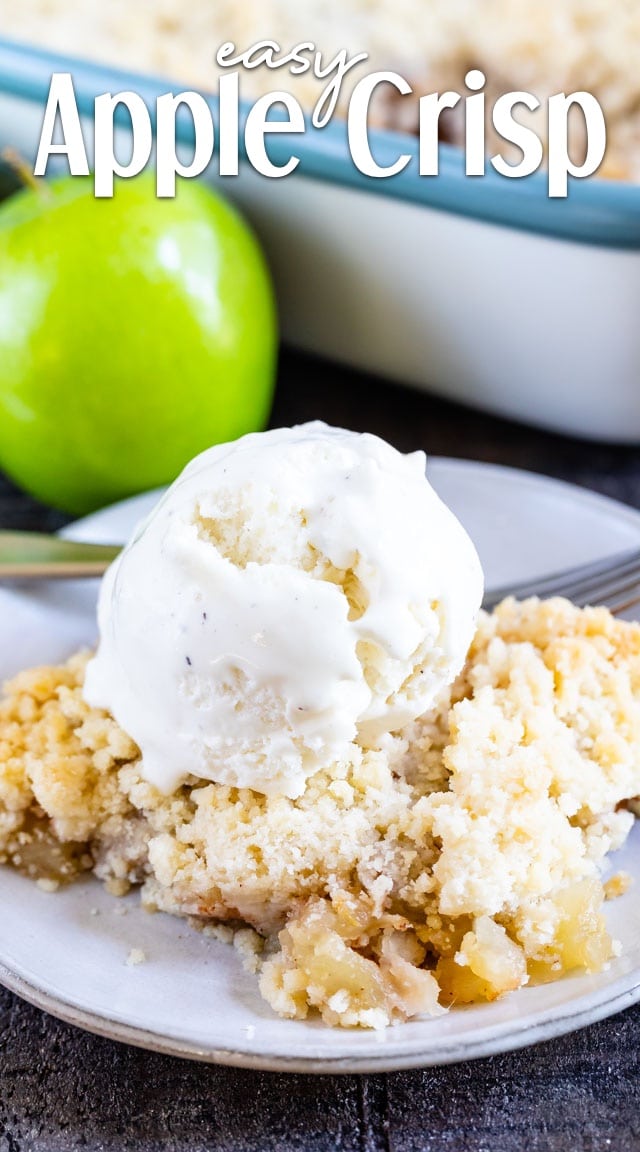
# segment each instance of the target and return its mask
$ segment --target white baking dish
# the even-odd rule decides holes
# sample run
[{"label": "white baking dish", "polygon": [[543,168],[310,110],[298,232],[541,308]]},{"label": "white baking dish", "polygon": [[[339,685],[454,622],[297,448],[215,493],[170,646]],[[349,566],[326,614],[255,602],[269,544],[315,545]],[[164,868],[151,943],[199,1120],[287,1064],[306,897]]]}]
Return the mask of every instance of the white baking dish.
[{"label": "white baking dish", "polygon": [[[553,429],[596,439],[640,442],[640,186],[594,180],[574,184],[566,201],[548,199],[544,174],[513,182],[493,173],[485,178],[465,178],[458,152],[443,146],[441,176],[421,179],[411,167],[390,180],[371,180],[358,174],[348,154],[343,127],[338,123],[295,139],[301,165],[295,174],[277,182],[257,176],[246,163],[237,177],[223,180],[224,191],[243,207],[263,241],[275,275],[285,339],[292,344],[465,403]],[[72,71],[80,110],[90,112],[97,93],[135,88],[151,103],[170,83],[58,57],[21,45],[0,42],[0,145],[13,144],[30,160],[35,154],[51,72]],[[374,149],[380,161],[417,149],[413,138],[377,132]],[[287,143],[275,137],[272,154]]]}]

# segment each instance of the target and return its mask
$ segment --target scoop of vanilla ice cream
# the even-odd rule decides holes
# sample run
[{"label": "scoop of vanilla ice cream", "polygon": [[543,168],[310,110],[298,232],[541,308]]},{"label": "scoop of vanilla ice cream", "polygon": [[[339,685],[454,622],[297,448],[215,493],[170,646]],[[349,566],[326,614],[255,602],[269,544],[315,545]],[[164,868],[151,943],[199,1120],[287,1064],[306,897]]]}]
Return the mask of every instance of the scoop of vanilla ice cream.
[{"label": "scoop of vanilla ice cream", "polygon": [[481,565],[468,535],[426,481],[424,453],[403,455],[379,438],[314,424],[249,435],[234,443],[214,447],[191,461],[104,577],[99,603],[100,644],[88,667],[84,692],[89,704],[108,710],[141,748],[143,776],[165,792],[192,776],[271,794],[301,795],[308,775],[350,754],[354,740],[368,748],[422,714],[462,667],[474,630],[483,588]]}]

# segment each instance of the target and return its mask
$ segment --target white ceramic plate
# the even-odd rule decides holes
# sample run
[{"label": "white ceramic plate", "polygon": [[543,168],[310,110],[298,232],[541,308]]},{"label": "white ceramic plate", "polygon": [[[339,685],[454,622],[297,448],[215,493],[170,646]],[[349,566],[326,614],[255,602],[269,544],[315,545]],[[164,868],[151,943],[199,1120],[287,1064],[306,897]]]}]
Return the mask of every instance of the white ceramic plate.
[{"label": "white ceramic plate", "polygon": [[[134,893],[123,902],[110,897],[91,879],[50,895],[8,869],[0,869],[0,982],[43,1009],[91,1031],[142,1046],[192,1058],[256,1068],[317,1072],[381,1071],[457,1061],[511,1049],[558,1035],[612,1014],[640,999],[640,903],[633,891],[608,906],[609,926],[623,944],[623,954],[601,975],[568,977],[554,984],[526,989],[493,1004],[454,1010],[437,1020],[416,1020],[380,1033],[332,1030],[320,1023],[279,1020],[260,998],[254,977],[245,973],[234,949],[202,936],[174,917],[144,914]],[[429,466],[434,485],[463,521],[478,546],[489,586],[526,578],[638,545],[640,538],[640,514],[619,504],[569,486],[513,470],[436,459]],[[29,592],[0,591],[0,675],[4,677],[34,662],[62,659],[78,646],[95,640],[95,585],[45,585]],[[81,538],[117,542],[124,539],[155,498],[147,495],[106,510],[73,526],[71,533]],[[614,862],[640,878],[640,826]],[[132,968],[125,963],[132,947],[144,950],[147,962]]]}]

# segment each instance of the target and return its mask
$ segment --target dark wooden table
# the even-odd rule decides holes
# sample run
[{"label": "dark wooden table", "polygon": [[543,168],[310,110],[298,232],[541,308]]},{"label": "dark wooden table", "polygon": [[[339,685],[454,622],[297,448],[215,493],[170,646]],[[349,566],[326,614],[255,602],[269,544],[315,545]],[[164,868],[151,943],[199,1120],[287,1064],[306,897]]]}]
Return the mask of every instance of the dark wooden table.
[{"label": "dark wooden table", "polygon": [[[640,1148],[640,1089],[638,1079],[640,1007],[568,1037],[523,1051],[456,1066],[382,1076],[323,1078],[254,1073],[179,1061],[96,1038],[54,1020],[0,989],[0,1152],[231,1152],[544,1152],[631,1152]],[[288,353],[283,359],[272,423],[287,424],[318,417],[350,428],[378,432],[404,450],[425,448],[428,452],[516,465],[577,482],[640,506],[640,450],[592,445],[529,430]],[[62,515],[41,508],[0,478],[0,526],[52,529],[64,523]]]}]

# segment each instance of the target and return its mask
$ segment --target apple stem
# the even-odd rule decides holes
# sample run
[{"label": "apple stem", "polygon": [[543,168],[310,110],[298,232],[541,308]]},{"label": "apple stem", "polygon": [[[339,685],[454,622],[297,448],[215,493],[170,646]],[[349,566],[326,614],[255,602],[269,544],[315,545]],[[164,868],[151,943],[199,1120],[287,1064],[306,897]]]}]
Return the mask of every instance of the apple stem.
[{"label": "apple stem", "polygon": [[50,199],[50,191],[47,186],[46,181],[40,178],[36,178],[23,157],[13,147],[6,147],[0,153],[0,157],[13,171],[24,186],[36,192],[42,199]]}]

